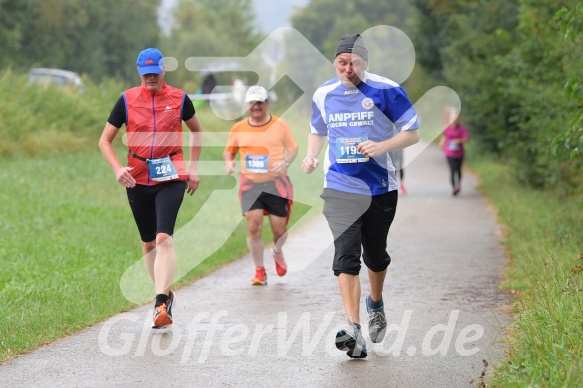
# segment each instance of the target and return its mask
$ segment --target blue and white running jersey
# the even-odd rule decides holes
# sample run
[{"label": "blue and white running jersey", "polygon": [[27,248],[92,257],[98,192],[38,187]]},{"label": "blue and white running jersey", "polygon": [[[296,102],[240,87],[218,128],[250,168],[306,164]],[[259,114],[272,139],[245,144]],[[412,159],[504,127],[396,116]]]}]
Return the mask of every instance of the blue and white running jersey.
[{"label": "blue and white running jersey", "polygon": [[418,125],[416,113],[406,93],[399,85],[388,79],[377,75],[365,72],[362,82],[356,87],[345,87],[337,77],[321,85],[314,94],[312,102],[312,114],[310,132],[323,136],[328,136],[328,144],[323,165],[325,176],[324,187],[346,192],[368,195],[379,195],[398,189],[394,166],[389,152],[370,159],[356,151],[357,144],[368,139],[377,142],[385,141],[401,131],[417,129]]}]

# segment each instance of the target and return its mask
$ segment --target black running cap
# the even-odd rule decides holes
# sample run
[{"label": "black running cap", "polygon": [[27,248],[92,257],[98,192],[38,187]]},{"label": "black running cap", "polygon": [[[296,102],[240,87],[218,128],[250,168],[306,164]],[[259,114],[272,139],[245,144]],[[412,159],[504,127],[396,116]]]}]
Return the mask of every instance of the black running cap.
[{"label": "black running cap", "polygon": [[361,56],[365,61],[368,61],[368,51],[366,47],[363,39],[360,34],[344,34],[341,38],[335,52],[334,58],[342,53],[348,53],[357,54]]}]

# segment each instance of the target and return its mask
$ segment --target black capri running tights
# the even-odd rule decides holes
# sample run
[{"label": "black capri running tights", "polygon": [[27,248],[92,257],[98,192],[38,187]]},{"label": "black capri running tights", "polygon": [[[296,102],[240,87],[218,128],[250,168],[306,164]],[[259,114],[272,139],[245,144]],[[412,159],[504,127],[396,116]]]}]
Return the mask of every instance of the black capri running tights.
[{"label": "black capri running tights", "polygon": [[175,224],[180,206],[183,200],[184,194],[186,187],[186,182],[182,181],[173,181],[152,186],[138,185],[132,188],[127,188],[127,194],[130,206],[142,240],[144,242],[150,242],[155,240],[158,233],[165,233],[169,235],[173,235]]}]

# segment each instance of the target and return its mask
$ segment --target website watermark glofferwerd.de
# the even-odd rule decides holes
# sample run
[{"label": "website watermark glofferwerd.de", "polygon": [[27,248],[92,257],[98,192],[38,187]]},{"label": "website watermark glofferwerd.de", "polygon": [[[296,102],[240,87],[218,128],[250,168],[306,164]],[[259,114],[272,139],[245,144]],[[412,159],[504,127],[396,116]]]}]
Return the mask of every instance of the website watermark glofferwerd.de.
[{"label": "website watermark glofferwerd.de", "polygon": [[[103,324],[98,334],[99,349],[103,354],[113,357],[129,356],[134,357],[180,355],[180,363],[196,362],[203,363],[215,356],[226,357],[257,357],[268,353],[271,357],[284,358],[297,356],[308,357],[324,353],[335,358],[340,354],[335,345],[336,332],[347,325],[342,323],[338,312],[319,313],[316,319],[310,311],[294,317],[286,312],[279,312],[271,324],[267,318],[261,323],[233,323],[241,317],[230,318],[228,310],[219,310],[212,312],[200,312],[186,325],[177,324],[168,329],[156,330],[151,329],[151,321],[136,313],[128,312],[112,318]],[[383,342],[373,344],[368,337],[368,325],[363,323],[362,330],[369,352],[381,356],[403,357],[462,356],[472,356],[481,351],[480,343],[485,331],[481,324],[460,325],[460,310],[451,310],[444,321],[425,328],[418,327],[419,323],[412,320],[414,314],[413,310],[404,310],[401,317],[388,324]],[[134,329],[143,322],[141,332]]]}]

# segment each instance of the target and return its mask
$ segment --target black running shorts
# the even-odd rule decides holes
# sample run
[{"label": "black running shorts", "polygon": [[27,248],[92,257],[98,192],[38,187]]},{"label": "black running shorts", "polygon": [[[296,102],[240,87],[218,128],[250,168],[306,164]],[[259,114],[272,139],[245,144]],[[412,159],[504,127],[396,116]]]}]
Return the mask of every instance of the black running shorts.
[{"label": "black running shorts", "polygon": [[357,275],[361,268],[361,254],[366,267],[375,272],[380,272],[386,269],[392,260],[386,250],[388,233],[396,212],[398,195],[396,190],[376,196],[371,196],[347,193],[326,188],[321,196],[325,200],[323,211],[334,237],[334,243],[335,249],[333,265],[333,270],[336,277],[341,273]]},{"label": "black running shorts", "polygon": [[242,192],[242,199],[241,204],[242,210],[242,214],[245,215],[247,211],[257,209],[263,209],[268,213],[280,217],[287,217],[289,206],[289,200],[280,196],[276,188],[274,180],[269,182],[261,183],[255,183],[251,189]]},{"label": "black running shorts", "polygon": [[144,242],[150,242],[155,240],[158,233],[165,233],[169,235],[173,235],[175,225],[179,209],[183,200],[184,194],[186,187],[186,182],[182,181],[173,181],[152,186],[136,185],[135,187],[126,189],[130,206],[142,240]]}]

